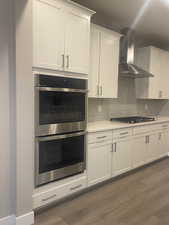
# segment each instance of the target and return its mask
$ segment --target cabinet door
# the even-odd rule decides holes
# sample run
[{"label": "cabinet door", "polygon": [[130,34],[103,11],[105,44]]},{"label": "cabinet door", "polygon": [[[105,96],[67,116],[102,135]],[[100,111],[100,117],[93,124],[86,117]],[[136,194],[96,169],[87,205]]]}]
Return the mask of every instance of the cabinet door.
[{"label": "cabinet door", "polygon": [[159,156],[158,151],[159,153],[159,141],[160,137],[159,134],[151,134],[153,135],[149,135],[148,138],[147,149],[147,153],[146,162],[151,162],[157,159]]},{"label": "cabinet door", "polygon": [[162,79],[160,79],[161,75],[161,69],[160,65],[161,57],[161,53],[160,49],[153,47],[151,47],[150,58],[150,71],[154,76],[153,78],[149,78],[149,94],[148,98],[153,99],[160,99],[161,97],[161,91],[162,83]]},{"label": "cabinet door", "polygon": [[164,156],[167,155],[168,151],[169,153],[169,131],[167,131],[159,133],[159,141],[158,152],[159,158]]},{"label": "cabinet door", "polygon": [[93,185],[103,181],[111,177],[111,158],[112,144],[104,145],[90,145],[89,143],[88,156],[88,163],[87,167],[88,179],[88,186]]},{"label": "cabinet door", "polygon": [[100,32],[93,24],[91,27],[90,50],[90,66],[89,83],[89,97],[98,97],[99,95],[99,74],[100,56]]},{"label": "cabinet door", "polygon": [[169,152],[169,130],[167,131],[166,131],[163,133],[164,137],[164,142],[165,146],[164,149],[164,155],[167,155]]},{"label": "cabinet door", "polygon": [[118,142],[113,145],[113,149],[112,164],[112,175],[116,175],[121,174],[132,169],[132,160],[131,156],[132,142],[131,140],[128,140],[124,141]]},{"label": "cabinet door", "polygon": [[89,53],[90,33],[90,21],[89,19],[84,17],[77,13],[72,11],[71,13],[71,11],[67,13],[66,34],[65,49],[66,61],[66,65],[65,70],[71,72],[79,73],[84,74],[88,74],[89,72]]},{"label": "cabinet door", "polygon": [[57,2],[50,0],[52,1],[41,1],[35,0],[33,4],[34,4],[33,13],[34,11],[33,22],[33,54],[34,61],[33,66],[36,67],[57,70],[63,70],[63,63],[64,45],[64,41],[65,37],[64,33],[65,27],[65,16],[62,9],[61,5],[57,5]]},{"label": "cabinet door", "polygon": [[118,78],[119,58],[119,39],[115,38],[114,35],[110,32],[103,31],[102,33],[101,31],[101,39],[100,58],[100,77],[101,97],[104,98],[117,98],[118,96]]},{"label": "cabinet door", "polygon": [[100,56],[100,32],[93,24],[91,27],[91,36],[90,59],[90,66],[89,83],[89,97],[98,97],[99,95],[99,74]]},{"label": "cabinet door", "polygon": [[158,84],[161,85],[161,98],[164,99],[169,99],[169,90],[168,86],[169,80],[169,55],[168,51],[161,50],[161,56],[160,65],[161,69],[160,80],[161,82]]},{"label": "cabinet door", "polygon": [[133,139],[132,156],[132,162],[133,168],[136,168],[140,166],[145,164],[146,163],[147,153],[147,148],[146,137],[144,136],[142,137],[136,137]]}]

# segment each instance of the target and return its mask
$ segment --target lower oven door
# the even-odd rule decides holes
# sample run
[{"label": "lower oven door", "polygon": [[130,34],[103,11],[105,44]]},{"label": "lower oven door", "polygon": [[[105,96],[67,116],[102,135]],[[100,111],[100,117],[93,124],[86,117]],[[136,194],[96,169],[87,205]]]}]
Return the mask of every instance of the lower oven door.
[{"label": "lower oven door", "polygon": [[78,133],[50,136],[44,137],[40,137],[36,139],[36,145],[35,166],[36,170],[35,181],[35,185],[38,186],[57,180],[70,176],[80,173],[84,171],[86,166],[85,160],[86,150],[86,139],[85,132],[78,132]]}]

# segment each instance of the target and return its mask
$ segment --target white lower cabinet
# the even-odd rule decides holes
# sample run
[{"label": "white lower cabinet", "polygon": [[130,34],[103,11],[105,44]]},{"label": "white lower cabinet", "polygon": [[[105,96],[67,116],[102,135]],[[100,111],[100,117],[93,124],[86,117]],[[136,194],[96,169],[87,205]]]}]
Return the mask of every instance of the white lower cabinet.
[{"label": "white lower cabinet", "polygon": [[169,131],[164,131],[166,132],[160,131],[155,133],[150,134],[148,133],[143,136],[133,137],[132,157],[132,160],[133,168],[136,168],[145,164],[161,158],[165,156],[166,156],[169,151]]},{"label": "white lower cabinet", "polygon": [[128,171],[132,169],[131,151],[132,147],[132,140],[123,140],[113,143],[113,147],[112,162],[112,175],[115,176],[123,173]]},{"label": "white lower cabinet", "polygon": [[147,140],[147,146],[146,144],[147,154],[146,160],[147,164],[149,162],[151,162],[159,158],[159,153],[158,155],[160,144],[161,146],[160,141],[161,143],[160,138],[160,137],[159,133],[154,133],[156,134],[153,134],[146,136]]},{"label": "white lower cabinet", "polygon": [[112,145],[109,141],[109,143],[105,143],[89,144],[88,149],[87,165],[88,181],[88,186],[90,186],[98,183],[108,179],[111,177],[111,157]]},{"label": "white lower cabinet", "polygon": [[133,168],[136,168],[145,164],[146,163],[147,153],[147,137],[145,136],[140,136],[138,137],[133,137],[132,150],[132,164]]},{"label": "white lower cabinet", "polygon": [[48,189],[43,186],[40,189],[39,193],[35,193],[33,196],[33,208],[36,209],[52,203],[53,202],[70,195],[83,189],[86,188],[87,184],[87,181],[86,176],[84,176],[82,177],[77,179],[55,187],[48,188]]},{"label": "white lower cabinet", "polygon": [[169,151],[169,132],[168,125],[164,124],[157,126],[158,125],[143,126],[132,128],[128,128],[120,129],[112,131],[108,131],[89,133],[87,139],[87,170],[87,177],[86,174],[82,175],[77,175],[76,177],[68,178],[62,181],[58,181],[55,187],[55,184],[49,184],[49,186],[43,186],[39,188],[35,192],[33,196],[33,205],[35,209],[42,207],[67,196],[91,186],[99,183],[124,173],[128,171],[146,164],[166,156]]},{"label": "white lower cabinet", "polygon": [[163,133],[164,137],[164,141],[165,140],[164,142],[165,144],[164,151],[164,155],[167,155],[169,152],[169,130],[168,130]]},{"label": "white lower cabinet", "polygon": [[159,133],[159,137],[158,152],[158,158],[160,158],[166,155],[167,155],[167,154],[169,151],[169,131],[164,131],[166,132],[161,132]]}]

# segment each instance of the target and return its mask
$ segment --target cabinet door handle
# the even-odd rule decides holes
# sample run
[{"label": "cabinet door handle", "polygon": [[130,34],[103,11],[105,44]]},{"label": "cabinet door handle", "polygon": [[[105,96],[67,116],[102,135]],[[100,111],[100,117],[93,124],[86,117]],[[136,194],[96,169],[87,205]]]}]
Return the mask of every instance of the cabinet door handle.
[{"label": "cabinet door handle", "polygon": [[82,185],[81,183],[80,185],[78,185],[69,189],[72,191],[78,189],[83,186]]},{"label": "cabinet door handle", "polygon": [[97,85],[97,94],[99,97],[100,92],[99,94],[99,85]]},{"label": "cabinet door handle", "polygon": [[114,152],[114,144],[112,144],[112,151],[110,152]]},{"label": "cabinet door handle", "polygon": [[163,92],[161,91],[159,91],[159,98],[162,98],[163,94]]},{"label": "cabinet door handle", "polygon": [[146,136],[145,139],[145,143],[148,144],[148,136]]},{"label": "cabinet door handle", "polygon": [[102,86],[100,86],[100,94],[102,97],[103,89],[102,91]]},{"label": "cabinet door handle", "polygon": [[47,198],[42,199],[43,203],[45,201],[47,201],[56,197],[56,194],[53,195]]},{"label": "cabinet door handle", "polygon": [[69,55],[66,56],[67,60],[67,68],[69,68],[70,64],[70,59]]},{"label": "cabinet door handle", "polygon": [[159,140],[161,140],[162,135],[163,134],[159,133]]},{"label": "cabinet door handle", "polygon": [[62,54],[62,68],[66,67],[65,66],[65,56],[66,55]]},{"label": "cabinet door handle", "polygon": [[114,152],[117,152],[117,143],[113,144],[115,145],[115,149]]}]

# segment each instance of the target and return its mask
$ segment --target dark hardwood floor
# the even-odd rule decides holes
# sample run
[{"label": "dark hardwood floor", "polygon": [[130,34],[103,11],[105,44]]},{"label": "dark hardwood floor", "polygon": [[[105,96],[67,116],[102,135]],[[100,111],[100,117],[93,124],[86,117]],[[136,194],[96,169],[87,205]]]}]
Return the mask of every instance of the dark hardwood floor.
[{"label": "dark hardwood floor", "polygon": [[40,214],[36,215],[35,220],[35,225],[169,225],[169,160],[168,158],[140,170],[134,173],[116,180],[114,181],[82,195],[72,200],[63,203]]}]

